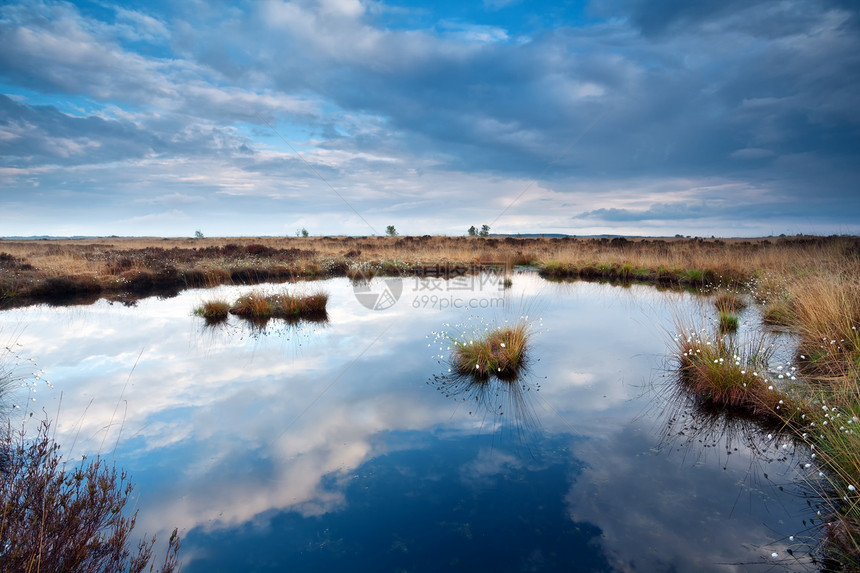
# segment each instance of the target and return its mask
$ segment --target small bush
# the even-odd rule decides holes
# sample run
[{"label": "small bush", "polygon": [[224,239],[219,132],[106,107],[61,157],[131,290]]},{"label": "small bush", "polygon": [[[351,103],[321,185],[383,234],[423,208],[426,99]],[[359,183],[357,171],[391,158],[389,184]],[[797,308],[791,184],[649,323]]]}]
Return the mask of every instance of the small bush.
[{"label": "small bush", "polygon": [[[26,440],[23,431],[14,438],[10,429],[2,446],[4,455],[0,475],[0,543],[3,571],[101,571],[110,572],[127,571],[136,573],[154,570],[153,549],[155,537],[139,542],[134,553],[130,547],[137,513],[127,516],[123,514],[133,488],[126,473],[117,469],[100,458],[90,461],[84,460],[70,469],[62,462],[58,446],[49,436],[49,422],[41,422],[36,439]],[[177,553],[181,544],[175,529],[168,542],[167,556],[158,571],[165,573],[177,571],[179,567]]]}]

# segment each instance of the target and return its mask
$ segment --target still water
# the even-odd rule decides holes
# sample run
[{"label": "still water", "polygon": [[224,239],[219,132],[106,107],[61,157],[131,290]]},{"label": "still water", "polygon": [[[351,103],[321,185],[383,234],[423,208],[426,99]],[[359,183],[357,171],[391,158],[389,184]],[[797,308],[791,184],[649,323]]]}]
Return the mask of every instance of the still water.
[{"label": "still water", "polygon": [[[802,454],[766,441],[755,429],[702,412],[673,395],[669,359],[676,318],[707,315],[707,303],[689,294],[660,292],[648,286],[621,287],[589,283],[549,283],[530,273],[519,273],[505,290],[489,275],[458,282],[404,280],[397,286],[376,278],[363,291],[401,290],[397,303],[380,298],[375,311],[346,278],[299,284],[190,290],[168,299],[144,299],[131,306],[101,301],[89,306],[25,308],[0,312],[0,335],[17,340],[19,353],[35,359],[53,388],[39,382],[35,394],[18,393],[12,419],[52,419],[67,459],[101,453],[129,471],[136,486],[137,532],[157,533],[163,541],[175,526],[182,534],[183,571],[687,571],[810,570],[807,543],[815,544],[806,521],[813,513],[796,468]],[[474,384],[448,376],[447,349],[438,334],[481,324],[502,324],[526,315],[533,328],[528,373],[517,383]],[[202,302],[218,296],[231,301],[252,289],[329,292],[327,323],[271,321],[263,328],[231,316],[225,325],[208,326],[191,312]],[[742,316],[743,328],[755,326],[754,310]]]}]

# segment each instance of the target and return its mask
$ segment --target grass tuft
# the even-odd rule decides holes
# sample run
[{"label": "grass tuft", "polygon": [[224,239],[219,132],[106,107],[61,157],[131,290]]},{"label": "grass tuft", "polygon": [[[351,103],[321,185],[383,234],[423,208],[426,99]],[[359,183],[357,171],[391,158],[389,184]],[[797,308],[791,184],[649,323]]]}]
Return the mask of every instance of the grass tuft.
[{"label": "grass tuft", "polygon": [[327,316],[327,310],[328,294],[320,291],[307,295],[296,295],[285,292],[270,295],[256,290],[238,298],[236,302],[230,307],[229,312],[241,317],[257,321],[264,321],[274,318],[293,320],[305,319],[310,320],[324,320]]},{"label": "grass tuft", "polygon": [[714,300],[714,304],[718,312],[733,315],[739,312],[745,308],[746,304],[742,298],[737,294],[733,292],[723,291],[716,296]]},{"label": "grass tuft", "polygon": [[231,307],[230,303],[222,299],[214,299],[203,303],[202,305],[194,310],[195,315],[203,317],[207,324],[217,324],[227,319]]},{"label": "grass tuft", "polygon": [[734,332],[738,330],[739,321],[737,316],[728,312],[720,311],[718,320],[719,322],[719,330],[721,333]]},{"label": "grass tuft", "polygon": [[800,412],[799,405],[768,377],[768,363],[775,347],[765,338],[761,337],[741,343],[733,336],[718,335],[712,338],[699,331],[681,329],[681,333],[675,336],[679,381],[684,388],[701,399],[724,407],[735,408],[766,418],[783,420],[786,416],[792,420]]},{"label": "grass tuft", "polygon": [[464,336],[450,339],[453,343],[453,352],[451,361],[458,374],[472,376],[479,379],[484,379],[494,376],[502,380],[513,380],[518,377],[526,362],[526,352],[530,333],[527,323],[521,322],[514,325],[496,328],[480,336]]},{"label": "grass tuft", "polygon": [[238,298],[235,303],[231,306],[229,312],[237,316],[258,319],[267,319],[273,316],[272,306],[264,293],[260,291],[255,290]]}]

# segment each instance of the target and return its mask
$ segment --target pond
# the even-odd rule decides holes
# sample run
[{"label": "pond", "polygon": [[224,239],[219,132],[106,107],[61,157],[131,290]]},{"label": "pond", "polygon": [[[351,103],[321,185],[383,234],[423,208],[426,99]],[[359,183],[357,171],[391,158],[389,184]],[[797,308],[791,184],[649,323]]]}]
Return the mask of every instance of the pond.
[{"label": "pond", "polygon": [[[136,532],[158,533],[163,541],[176,526],[182,534],[183,571],[520,571],[725,571],[810,569],[814,500],[797,475],[803,452],[758,433],[755,428],[688,404],[672,390],[671,341],[677,318],[707,314],[707,303],[690,294],[583,282],[551,283],[522,271],[505,290],[493,274],[455,279],[378,279],[359,287],[344,278],[309,283],[189,290],[169,299],[147,298],[129,306],[103,301],[87,306],[22,308],[0,312],[2,335],[17,339],[19,352],[35,360],[53,387],[39,383],[32,401],[21,389],[12,420],[51,418],[67,458],[100,453],[131,472],[139,514]],[[528,370],[519,381],[476,384],[449,376],[444,334],[479,324],[502,324],[527,315],[531,330]],[[231,300],[253,289],[329,292],[328,321],[253,325],[232,315],[224,324],[208,326],[191,311],[215,296]],[[743,314],[741,329],[757,327],[754,309]]]}]

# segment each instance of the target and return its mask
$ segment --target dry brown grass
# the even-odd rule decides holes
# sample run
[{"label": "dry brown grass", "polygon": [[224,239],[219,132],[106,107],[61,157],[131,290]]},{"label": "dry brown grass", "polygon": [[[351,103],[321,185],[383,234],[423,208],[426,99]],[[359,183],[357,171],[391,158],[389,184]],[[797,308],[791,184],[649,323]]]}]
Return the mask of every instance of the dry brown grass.
[{"label": "dry brown grass", "polygon": [[109,293],[125,291],[144,294],[159,288],[205,287],[228,283],[247,284],[264,281],[351,275],[358,269],[381,274],[408,274],[432,266],[462,266],[466,267],[536,265],[547,278],[577,278],[691,285],[695,287],[737,285],[755,278],[777,277],[782,285],[793,279],[837,270],[850,260],[857,266],[860,239],[849,237],[796,237],[773,239],[667,239],[487,238],[426,236],[422,237],[339,237],[147,238],[110,238],[67,240],[0,240],[0,299],[43,298],[72,293]]},{"label": "dry brown grass", "polygon": [[855,368],[860,367],[860,269],[847,267],[836,272],[829,271],[796,279],[788,285],[793,316],[792,324],[801,337],[800,351],[810,359],[806,363],[821,374],[841,376],[846,368],[846,364]]},{"label": "dry brown grass", "polygon": [[256,290],[242,296],[229,308],[229,312],[238,316],[256,320],[263,321],[273,318],[280,318],[290,320],[308,319],[313,320],[323,320],[327,318],[326,307],[328,300],[328,294],[320,291],[305,295],[300,295],[284,292],[268,295],[261,291]]}]

